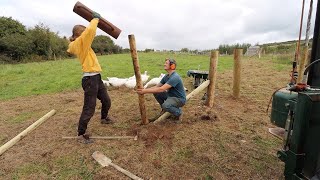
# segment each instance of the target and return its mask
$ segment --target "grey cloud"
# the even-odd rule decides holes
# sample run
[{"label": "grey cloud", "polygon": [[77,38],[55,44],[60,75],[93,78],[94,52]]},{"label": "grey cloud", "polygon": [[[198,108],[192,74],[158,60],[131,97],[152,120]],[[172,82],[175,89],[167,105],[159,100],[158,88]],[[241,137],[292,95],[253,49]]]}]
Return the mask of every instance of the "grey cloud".
[{"label": "grey cloud", "polygon": [[[238,0],[164,0],[160,1],[138,0],[134,1],[128,0],[107,0],[109,1],[97,0],[93,1],[87,0],[82,0],[81,2],[99,13],[105,18],[120,28],[122,32],[117,40],[114,39],[115,43],[125,48],[129,48],[128,37],[129,33],[135,35],[138,49],[152,48],[157,49],[169,49],[178,50],[185,47],[191,49],[210,49],[217,48],[220,44],[245,43],[260,43],[298,39],[301,5],[301,0],[270,0],[266,1]],[[17,0],[11,1],[0,2],[1,7],[0,16],[11,16],[21,22],[28,27],[32,27],[40,22],[44,23],[50,27],[52,31],[57,32],[62,36],[70,36],[72,28],[74,24],[79,24],[88,25],[87,21],[72,12],[73,7],[77,0],[70,0],[66,1],[60,0],[52,1],[32,0]],[[99,29],[96,34],[106,34]],[[307,1],[306,6],[306,11],[309,6]],[[305,19],[308,16],[305,12]],[[315,10],[316,2],[313,6]]]}]

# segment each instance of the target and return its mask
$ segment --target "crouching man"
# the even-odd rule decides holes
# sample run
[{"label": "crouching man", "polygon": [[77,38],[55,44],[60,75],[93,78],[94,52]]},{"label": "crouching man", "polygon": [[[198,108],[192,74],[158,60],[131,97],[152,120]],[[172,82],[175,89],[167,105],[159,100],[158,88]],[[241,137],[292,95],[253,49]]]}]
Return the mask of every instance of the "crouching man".
[{"label": "crouching man", "polygon": [[152,87],[145,89],[137,89],[137,94],[142,94],[153,93],[154,96],[160,105],[162,109],[160,115],[152,119],[150,119],[150,121],[154,121],[155,120],[163,114],[163,113],[168,112],[172,114],[174,122],[179,123],[181,122],[182,118],[182,112],[181,107],[185,105],[186,101],[186,96],[183,83],[181,78],[177,72],[175,72],[176,67],[177,65],[175,60],[167,58],[165,61],[164,66],[164,70],[166,70],[168,74],[165,75],[160,82],[160,83],[153,87]]}]

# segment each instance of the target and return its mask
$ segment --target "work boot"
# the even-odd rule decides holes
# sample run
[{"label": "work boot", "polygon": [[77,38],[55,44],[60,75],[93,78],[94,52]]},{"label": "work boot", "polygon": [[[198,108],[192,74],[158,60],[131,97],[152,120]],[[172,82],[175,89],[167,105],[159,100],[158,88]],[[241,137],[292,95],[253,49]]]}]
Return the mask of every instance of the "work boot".
[{"label": "work boot", "polygon": [[81,135],[77,137],[77,141],[84,144],[88,144],[93,143],[93,140],[88,137],[90,136],[86,134],[82,134],[84,135]]},{"label": "work boot", "polygon": [[162,110],[158,115],[153,118],[149,119],[149,122],[154,122],[156,120],[166,112],[162,109]]},{"label": "work boot", "polygon": [[205,93],[201,99],[202,100],[207,100],[208,96],[207,98],[207,93]]},{"label": "work boot", "polygon": [[172,118],[172,122],[177,123],[175,124],[180,124],[182,121],[182,117],[183,117],[181,113],[179,116],[175,116]]},{"label": "work boot", "polygon": [[101,124],[113,124],[113,120],[109,117],[108,117],[104,119],[101,119]]}]

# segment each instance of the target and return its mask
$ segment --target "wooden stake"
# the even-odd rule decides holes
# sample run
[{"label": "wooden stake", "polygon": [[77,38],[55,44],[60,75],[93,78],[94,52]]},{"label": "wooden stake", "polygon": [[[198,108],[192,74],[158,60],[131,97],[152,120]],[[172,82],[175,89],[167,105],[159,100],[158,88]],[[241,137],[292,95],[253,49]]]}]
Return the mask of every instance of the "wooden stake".
[{"label": "wooden stake", "polygon": [[[130,139],[137,140],[138,136],[91,136],[88,138],[93,139]],[[75,136],[66,136],[62,137],[62,139],[76,139],[79,137]]]},{"label": "wooden stake", "polygon": [[[208,80],[204,82],[189,94],[188,94],[186,98],[187,100],[187,101],[191,98],[198,94],[207,87],[208,87],[209,83],[210,85],[210,80]],[[154,123],[157,123],[166,119],[170,116],[170,113],[167,112],[165,113],[156,120],[155,119]]]},{"label": "wooden stake", "polygon": [[300,61],[298,72],[298,77],[297,82],[300,83],[302,82],[303,74],[305,67],[308,56],[308,46],[305,46],[304,49],[304,55],[302,59]]},{"label": "wooden stake", "polygon": [[5,151],[11,147],[20,140],[33,130],[39,126],[50,117],[54,115],[56,112],[56,110],[51,110],[51,111],[35,122],[26,129],[12,139],[2,146],[0,148],[0,155],[2,155]]},{"label": "wooden stake", "polygon": [[301,82],[307,80],[303,80],[304,76],[303,74],[306,64],[309,64],[310,59],[308,57],[309,53],[308,49],[309,45],[309,38],[311,23],[312,12],[313,6],[313,0],[311,0],[310,3],[309,11],[308,16],[306,32],[305,44],[304,49],[304,56],[299,64],[298,78],[297,81],[299,83],[308,83],[306,82]]},{"label": "wooden stake", "polygon": [[[136,78],[137,88],[141,89],[143,88],[143,84],[141,78],[139,62],[138,56],[136,48],[136,44],[134,35],[128,35],[130,48],[131,54],[132,59],[134,68],[135,76]],[[144,95],[138,95],[140,111],[142,122],[142,124],[147,124],[149,123],[146,115],[146,111]]]},{"label": "wooden stake", "polygon": [[214,101],[215,87],[216,77],[217,67],[218,61],[219,51],[212,51],[211,54],[210,61],[209,78],[208,78],[210,81],[211,82],[208,87],[207,92],[207,99],[205,103],[205,105],[209,107],[213,107]]},{"label": "wooden stake", "polygon": [[233,95],[235,98],[239,98],[240,94],[240,88],[241,72],[241,59],[243,51],[243,49],[235,49],[234,52],[234,65],[233,82]]}]

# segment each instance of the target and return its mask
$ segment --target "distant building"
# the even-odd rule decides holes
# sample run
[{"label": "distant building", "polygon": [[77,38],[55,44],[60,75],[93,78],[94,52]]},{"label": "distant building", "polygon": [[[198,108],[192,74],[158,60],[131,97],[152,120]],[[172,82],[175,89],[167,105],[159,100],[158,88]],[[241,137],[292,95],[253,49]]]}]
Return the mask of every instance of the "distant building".
[{"label": "distant building", "polygon": [[253,56],[258,55],[260,58],[260,47],[258,46],[251,46],[246,50],[248,51],[244,54],[247,56]]}]

